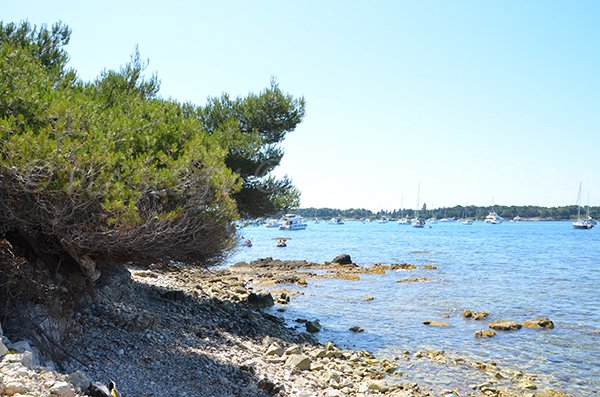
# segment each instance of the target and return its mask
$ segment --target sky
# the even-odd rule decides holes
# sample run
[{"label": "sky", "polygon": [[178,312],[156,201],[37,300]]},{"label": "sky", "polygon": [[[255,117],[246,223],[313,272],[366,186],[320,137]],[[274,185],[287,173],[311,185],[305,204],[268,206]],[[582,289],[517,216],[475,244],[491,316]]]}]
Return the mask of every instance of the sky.
[{"label": "sky", "polygon": [[95,80],[103,70],[116,69],[128,62],[136,46],[161,81],[160,96],[200,105],[225,92],[234,97],[262,91],[274,76],[282,90],[307,101],[305,120],[282,143],[285,155],[275,174],[289,176],[302,193],[301,207],[367,208],[372,210],[410,208],[426,203],[429,208],[463,205],[529,205],[554,206],[575,205],[580,181],[585,204],[600,205],[600,23],[600,1],[381,1],[260,1],[60,1],[0,0],[0,20],[5,22],[27,20],[37,25],[62,21],[73,30],[69,46],[70,64],[84,81]]}]

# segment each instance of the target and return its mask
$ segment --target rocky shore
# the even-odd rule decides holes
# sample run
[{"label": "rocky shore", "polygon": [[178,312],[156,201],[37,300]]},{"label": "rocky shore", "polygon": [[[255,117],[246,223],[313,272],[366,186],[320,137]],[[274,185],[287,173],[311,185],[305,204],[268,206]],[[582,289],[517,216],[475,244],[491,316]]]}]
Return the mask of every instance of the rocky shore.
[{"label": "rocky shore", "polygon": [[[121,396],[134,397],[167,396],[431,396],[568,396],[561,391],[539,390],[534,377],[517,370],[499,367],[494,363],[476,362],[441,351],[407,352],[392,358],[375,357],[371,352],[342,349],[331,343],[320,344],[314,336],[320,326],[319,320],[304,320],[301,332],[287,324],[279,314],[313,278],[338,278],[359,281],[362,274],[383,274],[391,270],[410,270],[415,266],[410,264],[360,266],[335,262],[319,264],[302,261],[279,261],[268,258],[250,263],[240,263],[228,269],[216,270],[156,267],[141,269],[132,266],[109,276],[86,301],[69,324],[67,336],[60,348],[61,357],[50,362],[39,356],[33,347],[25,343],[11,343],[5,336],[0,347],[0,395],[17,396],[54,396],[65,397],[91,395],[90,384],[97,382],[105,385],[114,380]],[[449,367],[468,384],[468,392],[453,390],[431,391],[426,378],[437,376],[435,372],[420,375],[417,382],[410,371],[436,368]],[[548,327],[547,318],[535,324]],[[359,326],[352,332],[362,332]],[[465,317],[474,317],[466,311]]]}]

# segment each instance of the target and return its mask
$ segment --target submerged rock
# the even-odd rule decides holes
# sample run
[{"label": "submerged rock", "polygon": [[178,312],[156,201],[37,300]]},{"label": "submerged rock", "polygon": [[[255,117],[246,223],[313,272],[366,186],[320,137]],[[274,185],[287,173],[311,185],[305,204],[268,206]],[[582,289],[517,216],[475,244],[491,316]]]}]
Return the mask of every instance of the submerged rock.
[{"label": "submerged rock", "polygon": [[364,329],[362,327],[358,326],[352,326],[354,327],[350,327],[349,330],[350,331],[354,333],[359,333],[364,332]]},{"label": "submerged rock", "polygon": [[494,330],[510,331],[517,330],[522,328],[522,324],[514,321],[509,321],[505,320],[503,321],[499,321],[489,324],[489,328],[496,329]]},{"label": "submerged rock", "polygon": [[450,325],[449,323],[442,321],[431,320],[427,320],[422,322],[424,323],[422,324],[427,325],[441,327],[449,327]]},{"label": "submerged rock", "polygon": [[538,328],[553,329],[554,325],[552,321],[548,318],[544,317],[545,318],[537,318],[528,320],[523,323],[524,328]]}]

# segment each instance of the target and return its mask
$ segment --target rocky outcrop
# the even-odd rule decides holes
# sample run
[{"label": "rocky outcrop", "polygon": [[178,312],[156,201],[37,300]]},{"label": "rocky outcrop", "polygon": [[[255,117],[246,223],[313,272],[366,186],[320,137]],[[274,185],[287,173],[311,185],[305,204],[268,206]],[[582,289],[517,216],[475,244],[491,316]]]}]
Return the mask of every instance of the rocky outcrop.
[{"label": "rocky outcrop", "polygon": [[489,328],[496,330],[508,331],[512,331],[517,330],[522,328],[522,324],[518,322],[514,321],[510,321],[505,320],[501,321],[497,321],[490,324],[489,323]]},{"label": "rocky outcrop", "polygon": [[265,308],[273,306],[274,302],[273,298],[271,294],[267,292],[252,292],[247,296],[247,301],[249,304],[259,308]]},{"label": "rocky outcrop", "polygon": [[474,335],[475,335],[476,338],[488,338],[496,336],[496,332],[493,330],[490,329],[486,330],[482,330],[476,331]]},{"label": "rocky outcrop", "polygon": [[332,260],[332,263],[340,264],[345,265],[353,264],[351,257],[349,254],[341,254],[337,256]]},{"label": "rocky outcrop", "polygon": [[536,328],[553,329],[554,327],[554,323],[548,318],[544,317],[542,318],[538,318],[527,320],[523,323],[523,327],[528,328]]},{"label": "rocky outcrop", "polygon": [[442,321],[431,320],[430,320],[423,321],[423,324],[426,325],[438,327],[449,327],[450,325],[449,323]]}]

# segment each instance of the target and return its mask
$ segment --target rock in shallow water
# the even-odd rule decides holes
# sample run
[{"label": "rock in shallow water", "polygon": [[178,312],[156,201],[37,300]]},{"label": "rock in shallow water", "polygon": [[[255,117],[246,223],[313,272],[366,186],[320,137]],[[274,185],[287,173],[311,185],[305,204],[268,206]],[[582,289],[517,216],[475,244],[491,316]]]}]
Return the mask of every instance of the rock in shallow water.
[{"label": "rock in shallow water", "polygon": [[341,254],[337,256],[332,260],[333,263],[342,264],[352,264],[351,256],[348,254]]},{"label": "rock in shallow water", "polygon": [[545,318],[537,318],[528,320],[523,323],[523,326],[527,328],[538,328],[553,329],[554,325],[552,321],[548,318],[543,317]]},{"label": "rock in shallow water", "polygon": [[495,331],[490,329],[491,330],[484,330],[476,331],[475,333],[475,337],[478,338],[482,338],[486,337],[487,338],[492,337],[496,335],[496,333]]},{"label": "rock in shallow water", "polygon": [[508,321],[504,320],[506,321],[497,321],[490,324],[489,323],[489,328],[496,329],[494,330],[510,331],[517,330],[522,328],[522,324],[514,321]]}]

